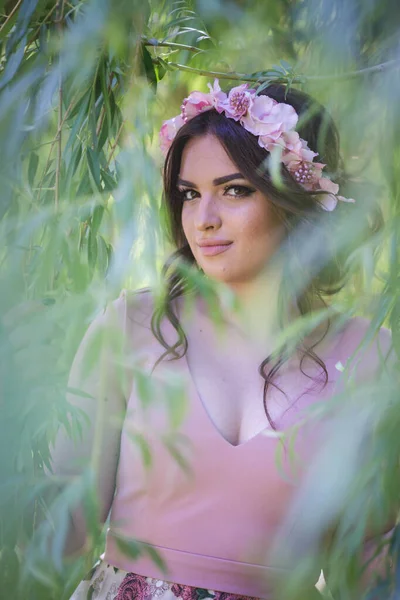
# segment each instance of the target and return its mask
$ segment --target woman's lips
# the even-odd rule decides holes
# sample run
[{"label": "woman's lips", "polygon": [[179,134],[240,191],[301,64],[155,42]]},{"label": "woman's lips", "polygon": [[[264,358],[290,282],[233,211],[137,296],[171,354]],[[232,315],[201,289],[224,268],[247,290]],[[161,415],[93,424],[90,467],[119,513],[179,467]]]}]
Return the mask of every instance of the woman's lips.
[{"label": "woman's lips", "polygon": [[204,256],[213,256],[224,252],[228,249],[229,249],[232,244],[232,242],[231,242],[227,244],[219,244],[203,246],[199,246],[199,248],[201,252]]}]

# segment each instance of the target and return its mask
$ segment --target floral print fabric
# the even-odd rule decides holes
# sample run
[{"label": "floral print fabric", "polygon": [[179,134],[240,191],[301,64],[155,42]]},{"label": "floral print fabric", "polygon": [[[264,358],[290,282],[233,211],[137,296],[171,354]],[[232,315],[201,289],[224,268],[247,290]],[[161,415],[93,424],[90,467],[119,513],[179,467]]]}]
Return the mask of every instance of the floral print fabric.
[{"label": "floral print fabric", "polygon": [[125,572],[101,561],[78,586],[70,600],[258,600],[258,599],[234,594],[192,587]]}]

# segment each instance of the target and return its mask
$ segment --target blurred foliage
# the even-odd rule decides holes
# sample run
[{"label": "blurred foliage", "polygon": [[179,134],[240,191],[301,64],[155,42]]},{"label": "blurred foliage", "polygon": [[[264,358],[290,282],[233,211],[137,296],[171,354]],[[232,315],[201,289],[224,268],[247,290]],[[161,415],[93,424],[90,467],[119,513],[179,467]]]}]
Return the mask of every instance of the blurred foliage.
[{"label": "blurred foliage", "polygon": [[[163,235],[161,212],[161,160],[156,135],[162,120],[175,114],[188,89],[204,88],[216,73],[223,83],[281,81],[300,86],[327,105],[340,126],[346,169],[368,182],[360,206],[378,198],[387,221],[384,230],[349,258],[356,274],[333,304],[346,314],[362,314],[371,319],[370,340],[382,325],[391,326],[395,351],[400,357],[399,239],[400,195],[400,114],[399,45],[400,7],[397,0],[176,0],[8,0],[0,5],[0,313],[2,317],[0,335],[0,508],[0,597],[22,600],[66,600],[101,549],[104,535],[94,516],[96,505],[89,469],[79,481],[65,482],[42,476],[49,463],[51,444],[60,425],[72,435],[79,435],[85,417],[66,400],[67,373],[83,332],[96,313],[124,286],[134,288],[159,282],[160,265],[170,249]],[[397,380],[382,370],[382,379],[353,392],[352,412],[340,415],[327,462],[318,464],[306,498],[315,498],[298,506],[305,523],[315,523],[291,538],[294,567],[285,597],[302,597],[302,580],[320,559],[315,543],[321,533],[319,520],[310,520],[325,489],[329,489],[332,514],[343,517],[326,559],[331,579],[343,598],[360,598],[356,590],[362,569],[357,559],[368,520],[373,513],[381,524],[399,495],[400,416]],[[85,556],[65,563],[61,556],[68,523],[68,508],[85,498],[91,535]],[[399,598],[399,532],[390,538],[390,553],[396,565],[394,578],[382,579],[376,598]],[[368,461],[348,460],[363,448],[369,434]],[[329,486],[329,476],[339,470],[346,485]],[[343,244],[352,234],[354,222],[343,229]],[[373,248],[378,242],[383,248],[376,265]],[[56,494],[50,519],[47,506]]]}]

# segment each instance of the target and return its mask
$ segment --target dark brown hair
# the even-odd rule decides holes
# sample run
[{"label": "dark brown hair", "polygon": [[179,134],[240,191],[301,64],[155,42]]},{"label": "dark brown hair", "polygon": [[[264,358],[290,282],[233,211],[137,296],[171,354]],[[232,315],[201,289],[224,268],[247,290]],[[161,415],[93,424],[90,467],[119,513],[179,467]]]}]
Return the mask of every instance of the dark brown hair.
[{"label": "dark brown hair", "polygon": [[[172,307],[173,300],[184,293],[189,288],[189,281],[181,264],[196,267],[194,258],[184,234],[181,221],[183,199],[177,185],[183,152],[190,139],[210,134],[217,138],[241,174],[268,198],[285,227],[286,233],[285,242],[290,259],[285,267],[279,294],[279,306],[286,306],[285,301],[289,292],[285,288],[285,282],[297,282],[298,295],[296,300],[299,311],[303,315],[311,312],[315,299],[336,293],[344,286],[348,270],[347,257],[355,246],[380,227],[381,221],[380,214],[375,213],[373,218],[364,211],[364,222],[357,218],[358,229],[353,238],[353,248],[336,247],[341,222],[347,211],[354,210],[354,205],[340,202],[333,213],[325,211],[318,202],[318,194],[307,192],[295,181],[285,167],[281,165],[281,179],[284,185],[277,188],[268,169],[269,152],[259,146],[257,137],[250,133],[236,121],[218,113],[214,110],[209,110],[188,121],[178,132],[167,154],[164,171],[164,207],[166,211],[170,237],[177,250],[166,263],[163,270],[166,284],[166,292],[163,300],[154,312],[152,319],[152,331],[166,351],[159,360],[169,355],[173,358],[180,358],[187,351],[187,338]],[[328,173],[331,179],[340,185],[340,193],[345,196],[347,182],[340,159],[338,130],[328,112],[307,94],[292,88],[288,90],[284,85],[272,84],[261,92],[279,102],[284,102],[293,106],[299,116],[297,130],[301,138],[307,140],[309,148],[318,154],[318,161],[327,164],[323,173]],[[259,367],[259,372],[265,381],[263,399],[265,411],[270,424],[274,427],[267,405],[267,392],[270,384],[277,386],[272,380],[275,374],[288,357],[283,348],[275,362],[272,356],[266,357]],[[312,349],[326,336],[331,323],[328,318],[326,331],[320,340],[311,346],[297,348],[302,354],[300,368],[303,373],[303,360],[309,355],[321,368],[325,386],[329,377],[325,365]],[[161,326],[164,317],[169,320],[177,332],[177,342],[170,346],[163,335]],[[320,244],[317,255],[313,249],[316,243]]]}]

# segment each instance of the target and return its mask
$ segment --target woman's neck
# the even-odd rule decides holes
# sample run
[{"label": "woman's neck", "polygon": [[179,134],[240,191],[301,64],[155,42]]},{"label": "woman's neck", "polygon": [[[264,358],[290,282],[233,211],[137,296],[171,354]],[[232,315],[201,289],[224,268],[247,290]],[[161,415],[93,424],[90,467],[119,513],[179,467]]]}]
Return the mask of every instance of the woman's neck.
[{"label": "woman's neck", "polygon": [[[279,292],[281,280],[281,275],[280,271],[270,269],[252,281],[233,283],[223,287],[216,285],[216,291],[224,327],[240,336],[246,341],[259,348],[264,352],[272,351],[280,329],[279,324]],[[288,307],[292,318],[299,313],[296,305]]]},{"label": "woman's neck", "polygon": [[[277,269],[271,269],[250,282],[243,282],[236,284],[232,284],[222,289],[217,286],[217,295],[224,327],[238,335],[265,355],[277,349],[278,337],[282,331],[280,320],[281,318],[284,326],[301,316],[296,300],[295,295],[287,299],[287,306],[279,306],[285,299],[279,295],[282,279],[282,271]],[[313,310],[318,310],[325,307],[324,303],[318,298],[314,298]],[[321,326],[307,338],[312,341],[315,335],[320,335]],[[322,325],[324,331],[326,326]]]}]

